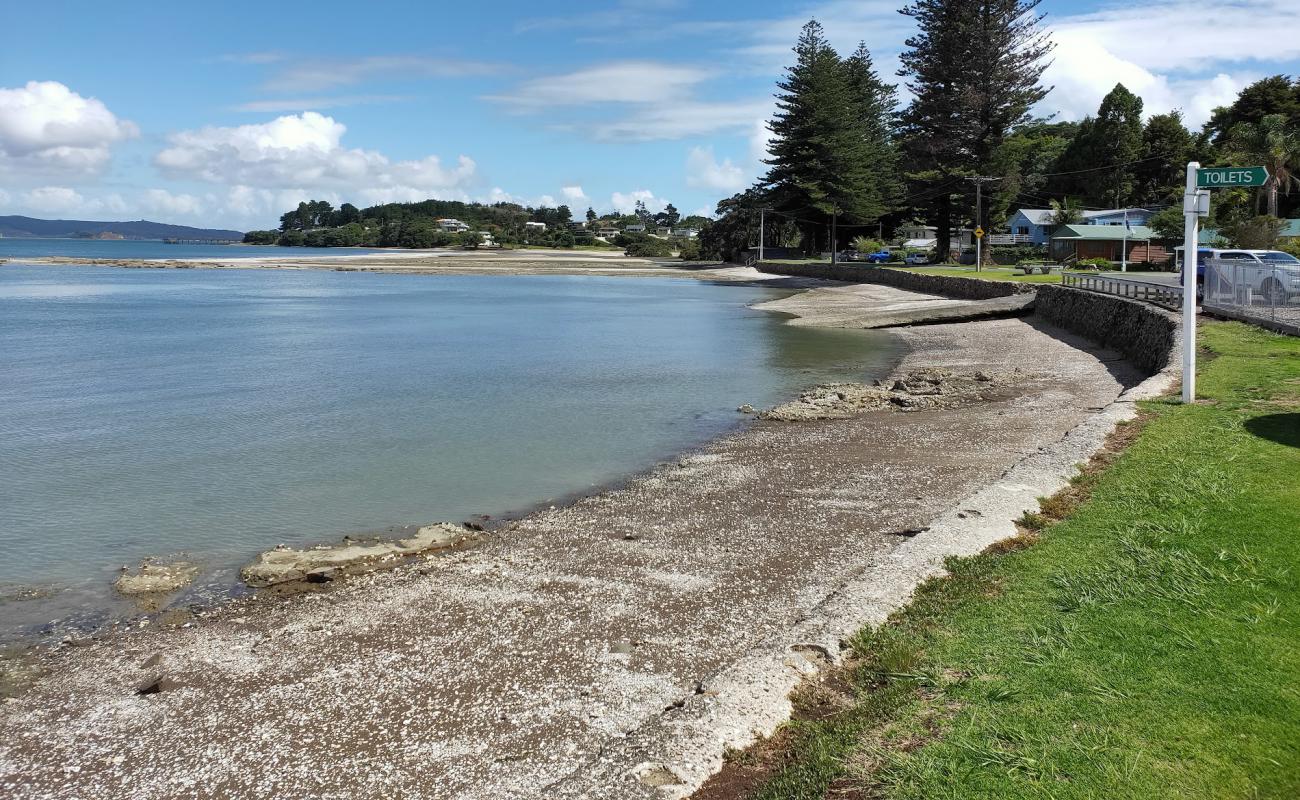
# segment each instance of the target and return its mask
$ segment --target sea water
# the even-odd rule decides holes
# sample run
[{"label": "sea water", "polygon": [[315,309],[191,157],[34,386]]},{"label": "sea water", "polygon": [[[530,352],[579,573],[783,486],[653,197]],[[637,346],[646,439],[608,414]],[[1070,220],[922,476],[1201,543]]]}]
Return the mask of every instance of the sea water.
[{"label": "sea water", "polygon": [[819,381],[870,379],[887,371],[897,355],[886,334],[796,327],[749,305],[780,296],[775,290],[678,278],[394,275],[324,271],[128,269],[10,264],[0,266],[0,635],[31,630],[70,613],[109,615],[122,610],[108,588],[120,567],[147,557],[184,557],[204,568],[193,594],[234,586],[239,565],[279,543],[298,547],[355,533],[522,510],[625,478],[743,423],[739,404],[772,405]]}]

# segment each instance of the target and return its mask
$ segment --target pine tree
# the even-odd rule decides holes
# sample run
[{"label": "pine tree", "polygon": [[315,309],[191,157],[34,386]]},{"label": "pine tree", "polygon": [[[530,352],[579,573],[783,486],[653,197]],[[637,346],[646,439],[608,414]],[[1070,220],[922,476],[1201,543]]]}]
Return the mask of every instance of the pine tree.
[{"label": "pine tree", "polygon": [[1180,195],[1185,177],[1185,165],[1191,158],[1195,142],[1192,135],[1184,125],[1179,110],[1168,113],[1152,116],[1143,129],[1141,150],[1138,164],[1134,165],[1134,176],[1136,183],[1136,201],[1142,204],[1149,205],[1165,202],[1173,195]]},{"label": "pine tree", "polygon": [[[797,58],[778,85],[777,112],[768,126],[774,135],[769,150],[769,170],[762,183],[774,208],[800,217],[805,249],[814,251],[834,215],[847,225],[872,223],[885,212],[890,198],[893,169],[888,146],[894,90],[878,80],[865,47],[847,61],[842,60],[825,39],[821,25],[814,20],[804,26],[794,49]],[[846,239],[851,235],[847,226],[841,238]]]},{"label": "pine tree", "polygon": [[949,251],[954,197],[965,200],[967,188],[961,178],[978,172],[987,165],[1011,129],[1027,120],[1029,109],[1051,91],[1038,83],[1052,46],[1038,26],[1044,17],[1034,12],[1041,0],[915,0],[899,12],[914,19],[920,31],[907,40],[899,73],[916,99],[902,116],[904,151],[913,181],[913,193],[932,205],[938,230],[939,253]]},{"label": "pine tree", "polygon": [[1102,100],[1092,133],[1096,137],[1097,151],[1100,156],[1097,166],[1111,168],[1102,172],[1105,177],[1100,182],[1105,195],[1102,200],[1113,203],[1116,208],[1127,206],[1131,201],[1135,187],[1135,164],[1141,157],[1143,138],[1142,110],[1144,101],[1118,83]]}]

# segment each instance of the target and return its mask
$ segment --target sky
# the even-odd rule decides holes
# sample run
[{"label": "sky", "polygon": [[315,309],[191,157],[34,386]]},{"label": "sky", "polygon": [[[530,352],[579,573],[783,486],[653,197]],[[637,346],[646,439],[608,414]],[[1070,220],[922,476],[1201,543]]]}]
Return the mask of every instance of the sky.
[{"label": "sky", "polygon": [[[802,23],[816,17],[843,55],[865,40],[883,77],[893,82],[911,20],[897,13],[903,0],[694,2],[368,2],[258,3],[46,2],[8,4],[0,53],[0,214],[87,219],[141,219],[239,229],[276,227],[279,215],[305,198],[366,205],[437,198],[571,207],[575,212],[629,210],[639,198],[655,211],[670,201],[683,213],[710,213],[717,201],[747,187],[762,171],[774,89]],[[1073,120],[1092,112],[1117,81],[1144,98],[1147,115],[1179,109],[1196,128],[1248,83],[1271,74],[1300,75],[1300,37],[1292,36],[1300,0],[1206,3],[1201,0],[1044,0],[1039,9],[1056,45],[1044,82],[1055,87],[1034,113]]]}]

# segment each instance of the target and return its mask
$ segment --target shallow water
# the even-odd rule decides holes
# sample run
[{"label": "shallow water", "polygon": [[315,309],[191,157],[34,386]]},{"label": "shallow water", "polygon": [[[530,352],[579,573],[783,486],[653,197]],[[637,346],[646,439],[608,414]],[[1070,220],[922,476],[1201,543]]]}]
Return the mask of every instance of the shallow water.
[{"label": "shallow water", "polygon": [[322,248],[196,244],[169,244],[159,241],[34,238],[0,238],[0,258],[20,261],[25,258],[62,257],[105,259],[200,259],[221,260],[260,257],[291,256],[295,258],[350,255],[390,252],[385,250],[361,248]]},{"label": "shallow water", "polygon": [[118,566],[149,556],[182,554],[204,566],[196,595],[232,585],[238,565],[277,543],[303,545],[357,532],[523,509],[628,476],[741,423],[738,404],[770,405],[817,381],[871,378],[886,372],[897,354],[884,334],[799,328],[747,305],[780,295],[774,290],[677,279],[541,276],[412,276],[321,271],[127,270],[104,267],[11,265],[0,268],[0,597],[20,586],[56,587],[53,598],[0,603],[0,636],[82,610],[106,615],[118,607],[107,588]]}]

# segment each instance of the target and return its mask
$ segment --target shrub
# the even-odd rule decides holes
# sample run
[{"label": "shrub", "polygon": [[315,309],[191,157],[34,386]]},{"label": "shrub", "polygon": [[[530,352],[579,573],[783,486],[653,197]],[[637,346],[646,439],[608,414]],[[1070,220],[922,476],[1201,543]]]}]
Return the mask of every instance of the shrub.
[{"label": "shrub", "polygon": [[873,253],[884,249],[884,245],[879,241],[863,236],[857,236],[851,242],[851,247],[855,250],[862,253]]},{"label": "shrub", "polygon": [[1075,267],[1080,268],[1095,268],[1101,270],[1112,270],[1116,269],[1115,264],[1107,259],[1099,258],[1081,259],[1075,263]]},{"label": "shrub", "polygon": [[985,255],[991,263],[1004,264],[1019,263],[1026,260],[1042,260],[1046,255],[1044,249],[1034,245],[1001,245],[986,247]]},{"label": "shrub", "polygon": [[685,261],[695,261],[701,259],[701,250],[700,245],[697,239],[685,239],[679,243],[679,257]]},{"label": "shrub", "polygon": [[647,237],[644,241],[633,241],[626,247],[625,255],[643,257],[667,257],[672,255],[673,247],[671,243],[665,240]]}]

